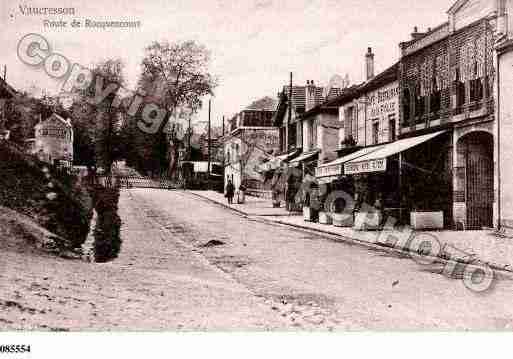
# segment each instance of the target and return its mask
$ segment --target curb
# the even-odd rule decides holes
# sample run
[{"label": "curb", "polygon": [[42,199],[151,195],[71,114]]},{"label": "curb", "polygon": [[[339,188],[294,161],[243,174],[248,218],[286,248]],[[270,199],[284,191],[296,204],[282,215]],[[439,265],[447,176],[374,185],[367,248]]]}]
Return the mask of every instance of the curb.
[{"label": "curb", "polygon": [[248,217],[248,214],[247,213],[243,211],[229,206],[220,202],[214,200],[205,196],[192,192],[188,191],[184,191],[184,193],[187,193],[193,195],[197,197],[208,201],[212,203],[225,208],[233,211],[240,215],[247,217]]},{"label": "curb", "polygon": [[[421,256],[416,253],[408,250],[393,247],[380,243],[374,243],[356,238],[350,237],[324,230],[315,228],[315,229],[309,227],[277,220],[272,220],[256,216],[250,218],[269,224],[278,224],[296,228],[300,230],[312,233],[319,233],[340,238],[338,241],[346,242],[370,248],[386,250],[390,252],[403,254],[409,256],[412,260],[411,256]],[[481,260],[473,261],[460,258],[448,259],[436,256],[427,256],[425,255],[421,257],[432,259],[434,262],[447,263],[449,262],[454,263],[460,263],[478,266],[480,262],[489,266],[491,269],[504,272],[513,273],[513,269],[510,264],[502,265]]]},{"label": "curb", "polygon": [[[412,251],[392,247],[379,243],[373,243],[353,237],[349,237],[336,233],[316,228],[314,229],[309,227],[274,219],[269,219],[264,217],[279,217],[281,216],[269,215],[252,215],[209,198],[196,193],[187,192],[199,198],[205,199],[213,203],[233,211],[249,219],[258,221],[263,223],[293,227],[300,230],[312,233],[322,234],[337,237],[337,239],[331,237],[330,239],[343,242],[352,243],[369,248],[379,249],[388,251],[394,253],[404,254],[411,258],[413,256],[420,256]],[[477,266],[480,262],[488,265],[491,269],[504,272],[513,273],[513,267],[508,264],[502,265],[495,263],[478,260],[471,261],[460,258],[450,259],[446,259],[441,257],[428,255],[430,256],[422,256],[422,257],[431,259],[435,262],[446,263],[460,263]]]}]

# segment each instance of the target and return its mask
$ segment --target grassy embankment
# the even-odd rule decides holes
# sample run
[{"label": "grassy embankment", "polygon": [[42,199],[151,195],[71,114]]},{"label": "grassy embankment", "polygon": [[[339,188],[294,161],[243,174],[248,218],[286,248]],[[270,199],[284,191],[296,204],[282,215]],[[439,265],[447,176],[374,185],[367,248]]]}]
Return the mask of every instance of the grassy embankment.
[{"label": "grassy embankment", "polygon": [[0,145],[0,206],[8,208],[22,215],[21,217],[28,218],[41,227],[55,234],[54,240],[56,249],[77,251],[86,239],[89,229],[89,225],[92,215],[92,198],[79,179],[61,172],[46,164],[36,160],[10,144],[3,142]]}]

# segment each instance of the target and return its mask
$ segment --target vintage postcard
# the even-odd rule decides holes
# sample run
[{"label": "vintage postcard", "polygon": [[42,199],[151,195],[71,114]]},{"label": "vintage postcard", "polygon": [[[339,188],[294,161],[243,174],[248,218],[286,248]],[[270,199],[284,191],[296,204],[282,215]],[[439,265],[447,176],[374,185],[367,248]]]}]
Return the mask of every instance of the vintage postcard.
[{"label": "vintage postcard", "polygon": [[[513,140],[513,0],[352,1],[313,0],[113,1],[88,0],[10,1],[0,3],[0,250],[0,329],[5,332],[103,331],[214,332],[482,331],[513,330]],[[0,353],[30,354],[30,343],[0,343]]]}]

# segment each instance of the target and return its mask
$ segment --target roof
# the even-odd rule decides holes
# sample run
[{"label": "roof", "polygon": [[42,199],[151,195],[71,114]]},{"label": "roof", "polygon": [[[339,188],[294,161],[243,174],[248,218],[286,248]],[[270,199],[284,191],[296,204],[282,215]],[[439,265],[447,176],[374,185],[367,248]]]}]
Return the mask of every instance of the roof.
[{"label": "roof", "polygon": [[[330,100],[335,98],[345,91],[345,89],[334,87],[331,88],[325,98],[325,88],[323,87],[315,86],[315,100],[316,106],[315,106],[307,112],[312,115],[311,110],[320,111],[319,105],[323,104],[326,100]],[[296,113],[300,115],[305,114],[306,108],[306,86],[292,86],[292,103]],[[274,117],[274,126],[280,126],[283,120],[283,117],[287,109],[287,103],[289,95],[290,86],[286,85],[280,93],[278,105],[276,107],[276,113]],[[335,111],[330,108],[329,112]]]},{"label": "roof", "polygon": [[290,165],[295,166],[302,162],[311,158],[319,154],[321,150],[317,149],[312,151],[306,152],[304,152],[297,157],[293,159],[290,161]]},{"label": "roof", "polygon": [[399,62],[396,62],[391,66],[365,82],[343,89],[338,96],[321,104],[324,107],[337,107],[349,102],[367,92],[371,91],[391,82],[398,80],[398,76]]},{"label": "roof", "polygon": [[328,107],[333,106],[337,107],[343,104],[351,101],[355,98],[359,96],[359,92],[358,91],[362,85],[363,84],[358,84],[347,88],[343,89],[340,94],[336,97],[323,103],[322,105]]},{"label": "roof", "polygon": [[452,14],[454,13],[465,4],[468,0],[457,0],[447,11],[448,14]]},{"label": "roof", "polygon": [[391,82],[398,80],[398,76],[399,62],[396,62],[391,66],[383,71],[372,78],[363,83],[359,89],[360,92],[362,93],[374,90],[375,89]]},{"label": "roof", "polygon": [[[297,113],[304,113],[306,106],[306,86],[292,86],[292,103]],[[318,104],[324,102],[325,99],[323,95],[324,91],[324,87],[315,86],[315,102]],[[283,92],[288,99],[290,91],[290,86],[287,85],[283,87]],[[332,89],[331,93],[334,93],[335,89]]]},{"label": "roof", "polygon": [[60,122],[66,126],[67,127],[72,127],[71,123],[67,121],[62,117],[59,115],[55,113],[51,113],[53,114],[44,121],[41,123],[45,123],[53,119],[54,119]]},{"label": "roof", "polygon": [[301,115],[300,118],[306,118],[314,115],[323,113],[334,114],[338,114],[338,107],[334,106],[327,106],[323,104],[321,104],[314,107]]},{"label": "roof", "polygon": [[[208,161],[183,161],[182,164],[189,163],[193,164],[194,170],[194,172],[198,173],[199,172],[206,173],[208,168]],[[217,162],[210,162],[210,169],[212,172],[212,168],[214,165],[221,166],[221,163]]]},{"label": "roof", "polygon": [[263,110],[268,111],[272,111],[276,110],[277,105],[278,101],[268,96],[266,96],[262,98],[253,102],[243,110],[250,110],[261,111]]},{"label": "roof", "polygon": [[7,97],[3,95],[5,94],[8,95],[11,97],[12,97],[16,96],[17,92],[14,88],[7,83],[4,79],[0,77],[0,97]]}]

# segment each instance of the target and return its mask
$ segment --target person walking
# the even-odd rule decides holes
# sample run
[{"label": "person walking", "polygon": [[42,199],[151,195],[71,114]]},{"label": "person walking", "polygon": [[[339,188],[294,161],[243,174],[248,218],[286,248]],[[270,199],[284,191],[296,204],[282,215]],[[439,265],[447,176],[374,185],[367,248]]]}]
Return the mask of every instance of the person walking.
[{"label": "person walking", "polygon": [[233,202],[233,200],[235,188],[231,180],[228,180],[228,182],[226,186],[226,196],[228,200],[228,204],[232,204]]}]

